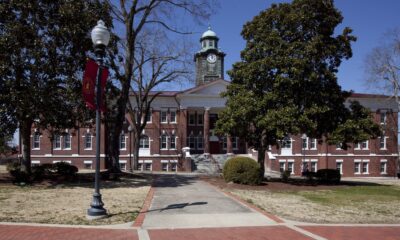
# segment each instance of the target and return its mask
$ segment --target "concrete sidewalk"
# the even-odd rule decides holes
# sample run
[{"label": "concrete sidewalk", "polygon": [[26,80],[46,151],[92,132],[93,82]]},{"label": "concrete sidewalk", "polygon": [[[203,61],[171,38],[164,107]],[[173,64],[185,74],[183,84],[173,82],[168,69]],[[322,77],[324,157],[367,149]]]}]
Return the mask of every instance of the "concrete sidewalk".
[{"label": "concrete sidewalk", "polygon": [[155,191],[152,203],[147,213],[142,227],[147,229],[156,228],[188,228],[211,227],[225,227],[248,226],[267,226],[276,223],[262,214],[232,199],[208,184],[192,176],[180,176],[162,175],[156,179],[154,185]]}]

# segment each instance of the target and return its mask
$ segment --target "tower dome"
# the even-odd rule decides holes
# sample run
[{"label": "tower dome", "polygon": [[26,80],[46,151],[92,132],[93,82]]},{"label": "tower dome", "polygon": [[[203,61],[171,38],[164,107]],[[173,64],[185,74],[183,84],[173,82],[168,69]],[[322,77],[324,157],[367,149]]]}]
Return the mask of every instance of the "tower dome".
[{"label": "tower dome", "polygon": [[215,32],[211,30],[211,27],[209,26],[207,31],[204,32],[201,38],[213,37],[216,38],[217,36]]}]

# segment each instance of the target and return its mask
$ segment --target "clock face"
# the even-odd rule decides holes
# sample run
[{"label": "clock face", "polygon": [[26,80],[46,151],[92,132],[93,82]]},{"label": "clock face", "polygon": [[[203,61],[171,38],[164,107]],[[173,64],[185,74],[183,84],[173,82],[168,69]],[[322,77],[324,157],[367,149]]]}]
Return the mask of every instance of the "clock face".
[{"label": "clock face", "polygon": [[217,56],[214,54],[209,54],[207,57],[207,61],[210,63],[215,63],[217,59]]}]

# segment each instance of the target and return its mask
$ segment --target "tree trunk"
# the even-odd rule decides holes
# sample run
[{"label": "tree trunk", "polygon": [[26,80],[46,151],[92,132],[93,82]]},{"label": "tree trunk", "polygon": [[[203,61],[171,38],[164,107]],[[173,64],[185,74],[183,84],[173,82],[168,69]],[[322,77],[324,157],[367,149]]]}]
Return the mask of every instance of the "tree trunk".
[{"label": "tree trunk", "polygon": [[264,178],[265,170],[265,153],[266,149],[262,147],[259,148],[261,149],[257,149],[258,153],[258,162],[260,166],[261,171],[260,175],[261,173],[262,178]]},{"label": "tree trunk", "polygon": [[20,132],[22,148],[22,154],[21,171],[25,172],[29,174],[31,173],[31,130],[32,122],[28,120],[29,121],[25,120],[25,121],[20,122]]},{"label": "tree trunk", "polygon": [[119,148],[120,132],[122,131],[117,131],[117,121],[109,121],[108,128],[108,142],[107,146],[108,150],[108,157],[109,167],[108,171],[112,173],[119,173],[121,172],[119,162],[119,157],[120,153]]},{"label": "tree trunk", "polygon": [[140,133],[137,132],[139,131],[134,131],[133,138],[133,162],[132,160],[131,165],[133,170],[138,170],[139,152],[140,144]]}]

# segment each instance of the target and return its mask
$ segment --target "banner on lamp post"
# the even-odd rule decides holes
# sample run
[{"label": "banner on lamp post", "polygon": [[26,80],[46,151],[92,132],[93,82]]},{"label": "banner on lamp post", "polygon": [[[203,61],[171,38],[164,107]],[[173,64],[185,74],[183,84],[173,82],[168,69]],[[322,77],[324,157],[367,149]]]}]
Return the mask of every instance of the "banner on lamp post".
[{"label": "banner on lamp post", "polygon": [[[83,77],[82,92],[83,97],[86,104],[89,109],[96,110],[96,92],[95,90],[96,86],[96,82],[97,72],[99,67],[97,63],[92,59],[88,59]],[[102,100],[100,106],[100,111],[104,112],[106,111],[105,100],[105,89],[108,76],[109,72],[107,68],[102,68],[101,75],[100,83],[101,89],[101,94]]]}]

